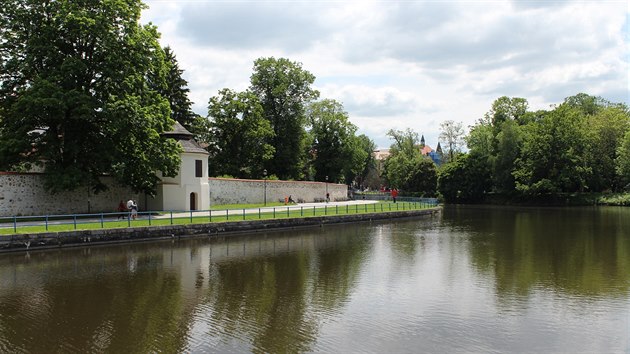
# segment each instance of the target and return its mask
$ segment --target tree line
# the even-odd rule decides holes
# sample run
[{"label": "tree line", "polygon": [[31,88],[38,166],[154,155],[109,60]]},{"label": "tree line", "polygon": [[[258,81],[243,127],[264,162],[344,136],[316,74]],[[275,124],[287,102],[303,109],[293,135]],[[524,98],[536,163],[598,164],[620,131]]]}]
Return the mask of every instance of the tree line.
[{"label": "tree line", "polygon": [[521,200],[545,200],[572,193],[619,192],[630,190],[630,112],[626,104],[610,102],[602,98],[582,93],[567,98],[560,104],[554,105],[548,110],[530,111],[527,99],[515,97],[501,97],[494,101],[489,111],[471,127],[469,133],[465,134],[461,123],[449,120],[441,123],[440,141],[445,150],[440,152],[441,162],[438,167],[420,153],[423,146],[418,140],[418,133],[408,128],[404,130],[391,130],[388,134],[392,140],[389,157],[384,161],[380,183],[402,189],[405,193],[426,196],[439,196],[447,202],[488,202],[488,197]]},{"label": "tree line", "polygon": [[80,1],[6,0],[0,8],[0,169],[17,171],[43,170],[47,190],[55,192],[86,187],[97,193],[108,188],[101,180],[106,174],[139,192],[154,194],[159,180],[156,171],[166,176],[176,176],[180,163],[180,147],[176,142],[161,135],[177,121],[194,134],[210,153],[210,170],[211,174],[247,178],[305,179],[336,182],[350,182],[363,177],[372,163],[373,141],[364,135],[359,135],[340,102],[319,98],[319,92],[312,87],[315,77],[298,63],[282,58],[261,58],[255,61],[250,87],[244,93],[225,88],[209,100],[207,117],[193,113],[186,81],[172,50],[159,44],[159,33],[156,26],[139,24],[141,12],[146,6],[139,1]]},{"label": "tree line", "polygon": [[550,110],[529,111],[527,99],[521,98],[500,97],[492,105],[491,109],[472,127],[465,139],[468,149],[467,153],[460,153],[440,170],[438,181],[439,191],[446,201],[457,202],[476,202],[484,200],[491,193],[513,198],[533,199],[570,193],[605,192],[618,192],[626,190],[630,181],[630,112],[625,104],[610,102],[602,98],[581,93],[567,98],[560,104],[552,106]]},{"label": "tree line", "polygon": [[226,87],[209,100],[207,120],[196,131],[200,140],[208,144],[210,170],[212,175],[219,176],[225,175],[241,178],[278,178],[288,180],[308,180],[350,183],[364,177],[373,162],[374,141],[364,135],[356,135],[357,127],[350,122],[348,114],[341,103],[331,99],[319,99],[319,92],[312,88],[315,76],[303,68],[301,64],[284,58],[260,58],[255,61],[248,89],[240,93]]},{"label": "tree line", "polygon": [[325,98],[313,87],[315,76],[297,63],[285,58],[262,57],[254,61],[249,87],[241,93],[226,87],[209,99],[206,117],[193,113],[186,81],[171,48],[160,46],[157,27],[138,23],[144,6],[140,1],[6,0],[0,8],[0,169],[18,171],[43,170],[47,189],[54,192],[86,187],[97,193],[107,188],[101,179],[107,175],[139,192],[154,194],[159,181],[156,171],[171,177],[179,172],[181,146],[161,135],[177,121],[190,130],[209,152],[210,175],[244,178],[271,178],[338,182],[372,187],[389,186],[420,195],[440,195],[447,201],[480,201],[492,194],[531,198],[577,192],[622,191],[630,182],[630,143],[628,106],[585,94],[569,97],[549,110],[530,111],[526,98],[498,98],[487,113],[465,134],[461,123],[446,121],[441,124],[442,162],[438,167],[420,153],[418,134],[412,130],[390,130],[391,156],[380,165],[374,162],[375,143],[367,136],[358,134],[341,102]]}]

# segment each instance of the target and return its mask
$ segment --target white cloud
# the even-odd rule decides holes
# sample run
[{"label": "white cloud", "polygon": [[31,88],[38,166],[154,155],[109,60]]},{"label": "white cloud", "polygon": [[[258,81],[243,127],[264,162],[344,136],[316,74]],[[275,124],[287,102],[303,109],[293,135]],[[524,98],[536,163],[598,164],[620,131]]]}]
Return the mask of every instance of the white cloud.
[{"label": "white cloud", "polygon": [[151,9],[144,13],[142,21],[152,21],[163,34],[162,43],[173,48],[189,83],[196,112],[205,115],[207,100],[225,86],[239,91],[247,88],[254,60],[259,57],[284,57],[303,63],[303,67],[318,77],[314,86],[322,92],[322,97],[335,99],[343,103],[354,124],[382,147],[390,145],[385,133],[390,129],[411,128],[424,135],[430,145],[436,145],[440,122],[450,119],[471,125],[487,111],[496,98],[506,95],[527,98],[532,109],[548,109],[549,105],[581,92],[601,96],[614,102],[630,103],[629,84],[628,6],[626,1],[535,1],[346,1],[183,1],[155,0],[147,2]]}]

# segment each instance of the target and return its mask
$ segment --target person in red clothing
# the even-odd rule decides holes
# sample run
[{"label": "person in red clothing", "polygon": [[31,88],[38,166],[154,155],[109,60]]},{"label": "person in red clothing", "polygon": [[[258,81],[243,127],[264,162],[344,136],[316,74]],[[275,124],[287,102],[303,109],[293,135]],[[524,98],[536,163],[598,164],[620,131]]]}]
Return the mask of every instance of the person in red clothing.
[{"label": "person in red clothing", "polygon": [[396,203],[396,199],[398,195],[398,190],[395,188],[394,187],[391,191],[391,195],[394,203]]},{"label": "person in red clothing", "polygon": [[126,214],[127,209],[123,201],[121,199],[117,209],[118,213],[119,211],[118,218],[119,219],[124,219]]}]

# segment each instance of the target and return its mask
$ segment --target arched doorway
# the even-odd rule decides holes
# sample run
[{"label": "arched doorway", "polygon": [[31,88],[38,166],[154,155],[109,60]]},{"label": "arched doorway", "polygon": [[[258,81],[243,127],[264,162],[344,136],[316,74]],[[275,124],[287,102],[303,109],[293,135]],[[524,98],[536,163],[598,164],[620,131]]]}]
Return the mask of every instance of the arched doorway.
[{"label": "arched doorway", "polygon": [[197,210],[196,193],[192,192],[191,194],[190,192],[190,210]]}]

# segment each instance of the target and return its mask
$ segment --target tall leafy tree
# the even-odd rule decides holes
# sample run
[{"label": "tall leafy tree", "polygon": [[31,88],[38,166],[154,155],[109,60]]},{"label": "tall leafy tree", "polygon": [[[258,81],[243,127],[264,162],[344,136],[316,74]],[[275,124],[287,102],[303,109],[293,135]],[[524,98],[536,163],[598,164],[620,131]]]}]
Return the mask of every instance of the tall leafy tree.
[{"label": "tall leafy tree", "polygon": [[585,157],[586,143],[584,131],[585,116],[581,111],[570,106],[563,104],[547,114],[539,121],[528,125],[523,136],[523,145],[520,158],[516,161],[514,175],[516,182],[516,189],[527,194],[539,194],[584,191],[587,186],[586,182],[593,169],[588,165]]},{"label": "tall leafy tree", "polygon": [[437,179],[435,164],[427,157],[423,156],[420,152],[420,142],[418,133],[408,128],[405,130],[391,130],[387,133],[393,141],[390,150],[391,155],[386,160],[384,166],[384,174],[390,187],[401,189],[408,192],[412,192],[421,193],[427,195],[433,195],[436,189]]},{"label": "tall leafy tree", "polygon": [[393,155],[400,153],[410,156],[414,155],[416,151],[419,151],[418,147],[420,142],[418,133],[409,128],[404,130],[400,130],[390,129],[387,134],[393,142],[390,148],[390,153]]},{"label": "tall leafy tree", "polygon": [[277,58],[258,58],[254,63],[254,71],[251,77],[251,91],[258,96],[263,108],[264,116],[271,124],[274,134],[270,141],[275,150],[273,158],[265,164],[269,172],[276,175],[282,179],[298,179],[302,177],[306,158],[306,121],[305,112],[308,103],[318,98],[319,92],[311,87],[315,79],[314,75],[303,69],[301,64],[284,58]]},{"label": "tall leafy tree", "polygon": [[308,112],[308,117],[310,122],[311,128],[310,132],[313,138],[313,145],[312,150],[314,153],[313,165],[315,170],[315,180],[320,181],[326,180],[326,175],[330,181],[340,182],[344,180],[344,168],[353,164],[353,153],[355,134],[357,127],[349,121],[348,113],[344,111],[343,107],[339,102],[329,99],[324,100],[312,103],[309,107]]},{"label": "tall leafy tree", "polygon": [[496,189],[501,192],[510,192],[514,191],[515,185],[515,181],[513,175],[515,161],[520,156],[521,144],[521,136],[519,126],[515,120],[508,120],[501,123],[501,128],[495,139],[496,145],[493,150],[494,154],[491,159],[494,185]]},{"label": "tall leafy tree", "polygon": [[256,95],[248,91],[238,93],[228,89],[222,89],[218,95],[211,98],[209,102],[208,112],[209,118],[207,140],[209,144],[208,149],[210,154],[209,169],[210,174],[215,176],[228,175],[239,178],[259,178],[263,176],[264,164],[273,156],[274,148],[268,142],[273,136],[273,131],[269,122],[263,116],[263,109]]},{"label": "tall leafy tree", "polygon": [[628,109],[625,105],[613,104],[600,97],[592,96],[582,93],[564,99],[563,106],[569,107],[585,116],[585,125],[583,133],[588,148],[585,152],[586,163],[592,170],[587,179],[587,186],[589,191],[601,191],[609,189],[616,190],[619,186],[619,181],[615,169],[615,161],[618,149],[625,133],[629,129],[630,117]]},{"label": "tall leafy tree", "polygon": [[484,120],[480,120],[476,124],[472,126],[469,133],[465,138],[466,145],[469,151],[488,157],[491,155],[493,148],[493,140],[494,138],[492,125]]},{"label": "tall leafy tree", "polygon": [[98,192],[106,187],[101,181],[102,174],[110,174],[138,191],[154,193],[158,180],[155,171],[159,170],[168,176],[176,175],[179,164],[179,147],[175,141],[162,138],[159,134],[172,127],[168,103],[149,82],[164,82],[165,63],[164,54],[157,40],[159,35],[155,27],[139,25],[140,14],[144,6],[140,1],[5,0],[0,8],[0,166],[7,169],[26,164],[40,164],[45,171],[46,187],[53,192],[87,186]]},{"label": "tall leafy tree", "polygon": [[437,174],[435,165],[431,159],[423,156],[418,152],[411,155],[411,156],[403,153],[399,153],[389,157],[386,161],[385,171],[386,177],[390,187],[400,189],[406,192],[420,193],[427,196],[434,196],[437,186]]},{"label": "tall leafy tree", "polygon": [[603,99],[599,97],[589,95],[585,93],[577,93],[579,94],[565,98],[564,102],[563,104],[569,107],[577,109],[586,115],[592,115],[600,111],[603,107],[608,106],[609,103]]},{"label": "tall leafy tree", "polygon": [[592,168],[592,172],[589,176],[587,183],[590,191],[616,190],[621,187],[616,170],[615,160],[617,159],[619,147],[622,143],[624,136],[630,127],[630,115],[626,107],[611,106],[598,109],[596,113],[587,116],[586,121],[585,134],[586,144],[590,147],[585,151],[588,165]]},{"label": "tall leafy tree", "polygon": [[617,156],[615,160],[615,170],[617,174],[624,189],[628,189],[628,184],[630,184],[630,130],[625,133],[625,134],[620,144],[617,149]]},{"label": "tall leafy tree", "polygon": [[438,181],[438,189],[443,198],[448,202],[478,202],[482,200],[486,192],[490,191],[492,182],[491,183],[490,166],[487,159],[480,155],[463,153],[455,157],[455,159],[442,167],[439,172]]},{"label": "tall leafy tree", "polygon": [[361,135],[353,137],[351,142],[352,158],[352,163],[344,167],[344,172],[347,182],[355,182],[358,186],[363,186],[366,179],[371,171],[376,169],[375,163],[376,164],[373,153],[376,148],[374,141],[362,133]]},{"label": "tall leafy tree", "polygon": [[514,179],[512,174],[514,169],[514,162],[520,154],[520,133],[519,126],[526,124],[530,116],[528,114],[528,101],[523,98],[502,96],[493,102],[490,111],[485,114],[485,121],[489,122],[492,127],[492,142],[489,151],[492,168],[492,174],[495,190],[508,193],[514,190]]},{"label": "tall leafy tree", "polygon": [[[523,98],[503,96],[494,101],[489,112],[487,112],[485,116],[487,121],[489,121],[492,126],[499,130],[503,123],[507,121],[515,121],[520,124],[525,124],[526,120],[525,118],[528,108],[528,104],[527,100]],[[499,132],[497,131],[495,135]]]}]

